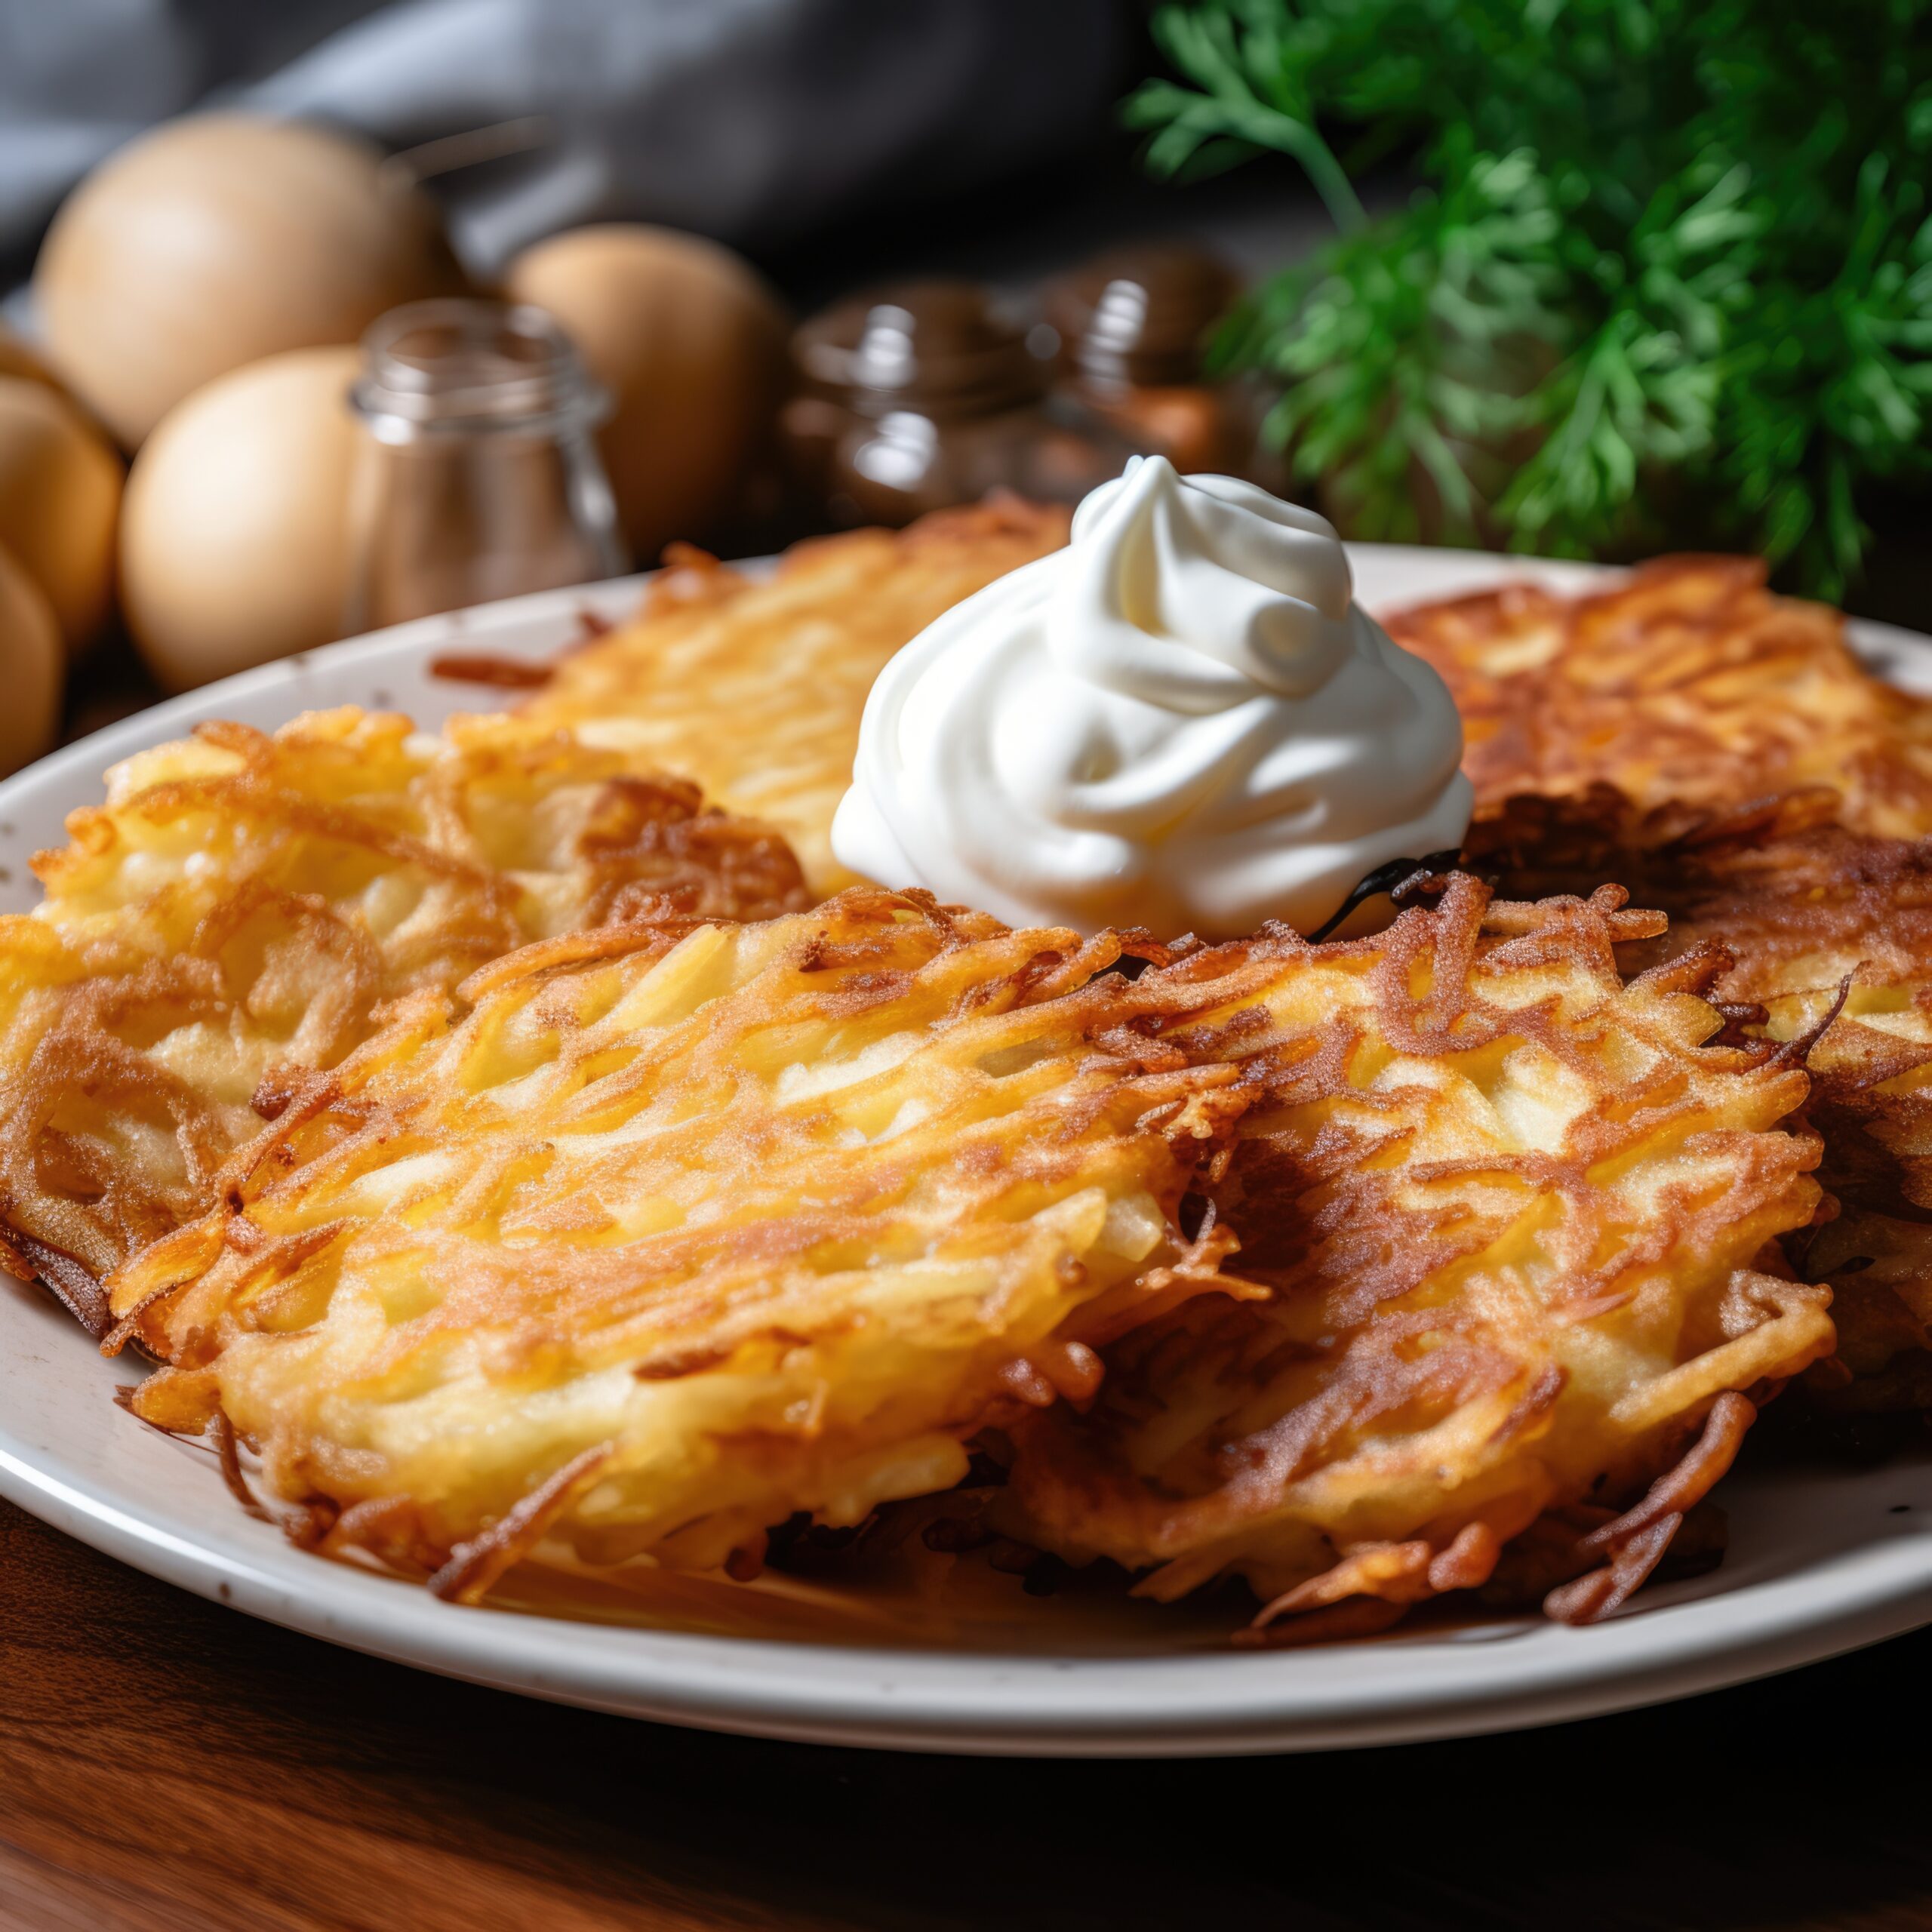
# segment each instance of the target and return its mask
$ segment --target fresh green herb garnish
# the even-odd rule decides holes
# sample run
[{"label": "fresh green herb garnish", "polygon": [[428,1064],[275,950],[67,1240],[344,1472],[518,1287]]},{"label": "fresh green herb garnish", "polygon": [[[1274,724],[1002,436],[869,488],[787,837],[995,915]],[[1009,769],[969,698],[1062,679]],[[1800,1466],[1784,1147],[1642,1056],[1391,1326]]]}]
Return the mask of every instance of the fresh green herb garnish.
[{"label": "fresh green herb garnish", "polygon": [[[1266,148],[1294,157],[1323,195],[1340,232],[1312,259],[1267,282],[1231,318],[1214,346],[1217,368],[1260,369],[1286,384],[1269,428],[1355,533],[1589,555],[1709,540],[1757,549],[1801,588],[1837,596],[1857,575],[1869,537],[1858,504],[1871,482],[1932,475],[1932,0],[1205,0],[1156,12],[1157,41],[1189,85],[1150,81],[1126,105],[1129,121],[1152,131],[1149,165],[1170,176],[1212,172]],[[1373,161],[1412,149],[1427,186],[1401,212],[1370,220],[1351,183]]]}]

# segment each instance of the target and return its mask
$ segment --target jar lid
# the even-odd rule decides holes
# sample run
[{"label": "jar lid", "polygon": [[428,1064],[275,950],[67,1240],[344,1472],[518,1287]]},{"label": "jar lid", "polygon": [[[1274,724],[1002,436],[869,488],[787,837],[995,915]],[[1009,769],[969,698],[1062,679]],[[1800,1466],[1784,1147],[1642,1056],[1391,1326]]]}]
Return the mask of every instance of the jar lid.
[{"label": "jar lid", "polygon": [[794,355],[811,383],[863,414],[878,415],[901,408],[949,416],[987,414],[1034,401],[1044,391],[1045,372],[1017,323],[998,310],[983,290],[969,282],[931,281],[886,288],[841,302],[799,327],[793,338]]},{"label": "jar lid", "polygon": [[1066,354],[1080,376],[1104,386],[1189,383],[1199,378],[1204,337],[1241,292],[1238,275],[1219,257],[1190,243],[1167,242],[1138,245],[1106,252],[1054,281],[1045,293],[1046,318],[1061,337]]}]

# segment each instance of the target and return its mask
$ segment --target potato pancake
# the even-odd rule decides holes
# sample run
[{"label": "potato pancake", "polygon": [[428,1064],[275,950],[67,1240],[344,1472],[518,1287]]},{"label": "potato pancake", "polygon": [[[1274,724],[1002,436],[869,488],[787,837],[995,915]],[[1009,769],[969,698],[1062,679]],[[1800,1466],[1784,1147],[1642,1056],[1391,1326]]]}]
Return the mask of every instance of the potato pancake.
[{"label": "potato pancake", "polygon": [[589,742],[622,747],[694,777],[720,807],[774,825],[796,850],[814,893],[822,895],[856,882],[830,851],[832,815],[851,781],[864,701],[885,662],[939,615],[995,579],[1065,544],[1070,521],[1067,511],[1001,497],[976,507],[931,514],[900,534],[869,529],[795,546],[768,580],[751,580],[697,552],[687,552],[653,585],[638,617],[611,635],[562,659],[549,685],[522,707],[527,717],[577,731]]},{"label": "potato pancake", "polygon": [[975,1433],[998,1426],[1018,1442],[1007,1527],[1045,1548],[1152,1569],[1142,1589],[1167,1597],[1234,1571],[1295,1611],[1366,1594],[1386,1608],[1491,1577],[1506,1543],[1534,1527],[1540,1568],[1577,1581],[1556,1607],[1580,1617],[1614,1605],[1647,1575],[1754,1413],[1743,1392],[1794,1373],[1832,1346],[1825,1292],[1752,1269],[1761,1248],[1812,1214],[1816,1142],[1785,1127],[1807,1083],[1768,1051],[1706,1044],[1722,1019],[1698,994],[1723,962],[1703,957],[1623,986],[1611,948],[1661,923],[1598,899],[1504,906],[1460,875],[1437,909],[1410,911],[1382,937],[1314,948],[1284,931],[1230,947],[1161,949],[1137,980],[1115,971],[1125,941],[1005,929],[915,896],[854,890],[808,915],[746,927],[651,921],[537,945],[476,975],[466,1018],[426,993],[337,1069],[295,1091],[281,1122],[230,1163],[219,1210],[143,1253],[112,1279],[115,1345],[134,1338],[168,1363],[135,1397],[147,1420],[245,1441],[303,1537],[375,1555],[469,1599],[549,1536],[583,1561],[753,1565],[769,1529],[801,1512],[832,1524],[958,1481]]},{"label": "potato pancake", "polygon": [[1670,915],[1670,931],[1635,949],[1629,963],[1646,965],[1698,946],[1721,946],[1733,961],[1713,989],[1748,1032],[1783,1043],[1816,1037],[1806,1056],[1814,1087],[1807,1115],[1824,1140],[1820,1179],[1840,1205],[1837,1218],[1786,1245],[1802,1275],[1832,1286],[1841,1343],[1835,1361],[1808,1379],[1813,1393],[1829,1407],[1865,1411],[1932,1405],[1932,841],[1862,836],[1835,823],[1838,796],[1826,789],[1788,795],[1722,814],[1669,806],[1645,813],[1614,789],[1602,786],[1577,799],[1517,798],[1470,834],[1472,860],[1514,894],[1584,891],[1614,879]]},{"label": "potato pancake", "polygon": [[1842,616],[1826,606],[1769,594],[1763,565],[1741,558],[1660,558],[1602,593],[1566,598],[1522,583],[1386,617],[1391,635],[1433,664],[1449,683],[1466,722],[1465,767],[1476,788],[1479,817],[1518,794],[1574,795],[1608,783],[1645,809],[1672,804],[1727,808],[1770,793],[1828,783],[1841,793],[1841,818],[1854,831],[1908,838],[1932,832],[1932,702],[1894,691],[1865,671],[1845,642]]},{"label": "potato pancake", "polygon": [[226,1170],[220,1211],[143,1251],[109,1284],[119,1327],[170,1364],[137,1391],[137,1411],[165,1427],[230,1429],[261,1455],[263,1481],[326,1548],[366,1549],[469,1598],[546,1534],[593,1563],[647,1556],[675,1567],[756,1562],[768,1529],[798,1513],[850,1524],[881,1501],[949,1487],[966,1471],[966,1437],[1097,1382],[1096,1346],[1217,1281],[1225,1235],[1189,1241],[1175,1225],[1183,1195],[1247,1100],[1236,1066],[1189,1061],[1147,1033],[1203,996],[1185,980],[1148,989],[1114,971],[1121,940],[1003,927],[914,896],[856,888],[808,914],[749,925],[641,923],[539,944],[484,969],[461,992],[473,1009],[457,1023],[438,994],[405,1001],[389,1030],[295,1091],[281,1121]]},{"label": "potato pancake", "polygon": [[1723,1020],[1702,997],[1723,957],[1700,954],[1624,984],[1612,946],[1660,931],[1658,918],[1623,912],[1620,892],[1534,905],[1494,902],[1472,878],[1457,874],[1438,909],[1408,910],[1383,935],[1312,949],[1287,935],[1223,949],[1174,968],[1223,980],[1229,1001],[1169,1037],[1195,1059],[1238,1056],[1266,1092],[1244,1118],[1215,1202],[1241,1241],[1241,1272],[1273,1291],[1265,1302],[1200,1297],[1114,1345],[1099,1396],[1083,1416],[1063,1407],[1025,1424],[1008,1487],[992,1494],[988,1518],[1003,1532],[1077,1561],[1106,1556],[1142,1574],[1140,1592],[1164,1600],[1233,1573],[1269,1600],[1256,1629],[1277,1639],[1374,1626],[1431,1594],[1494,1582],[1507,1545],[1526,1532],[1552,1614],[1578,1620],[1614,1609],[1651,1573],[1693,1504],[1723,1471],[1755,1411],[1746,1392],[1797,1373],[1832,1346],[1826,1291],[1757,1270],[1761,1250],[1813,1216],[1817,1140],[1788,1123],[1807,1091],[1804,1073],[1768,1049],[1713,1044]]},{"label": "potato pancake", "polygon": [[69,818],[70,845],[34,861],[47,896],[35,914],[0,920],[0,1258],[24,1277],[38,1272],[85,1321],[103,1325],[96,1281],[142,1244],[205,1209],[211,1177],[238,1142],[260,1131],[257,1095],[297,1069],[331,1067],[376,1028],[387,1002],[425,989],[446,993],[481,964],[534,940],[657,905],[712,918],[764,918],[808,903],[795,861],[777,834],[702,808],[696,788],[545,728],[504,718],[457,719],[441,738],[416,732],[405,718],[345,709],[304,716],[271,737],[235,724],[212,724],[115,768],[105,804]]}]

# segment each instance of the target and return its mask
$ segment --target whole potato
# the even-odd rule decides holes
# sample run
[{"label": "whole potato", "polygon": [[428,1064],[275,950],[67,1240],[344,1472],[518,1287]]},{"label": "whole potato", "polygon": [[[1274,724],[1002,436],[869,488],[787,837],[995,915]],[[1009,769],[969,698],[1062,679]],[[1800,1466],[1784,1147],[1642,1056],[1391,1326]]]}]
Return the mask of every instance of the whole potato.
[{"label": "whole potato", "polygon": [[123,608],[138,649],[158,680],[170,690],[184,690],[340,636],[347,590],[349,487],[358,433],[346,398],[360,361],[355,349],[337,347],[290,351],[227,374],[187,398],[162,420],[136,459],[129,480],[120,549]]},{"label": "whole potato", "polygon": [[74,191],[55,217],[35,268],[33,297],[53,366],[128,450],[134,450],[174,405],[225,372],[285,349],[353,342],[377,315],[404,301],[456,291],[462,283],[433,204],[420,191],[384,171],[377,149],[338,132],[238,113],[196,115],[164,125],[112,155]]},{"label": "whole potato", "polygon": [[623,531],[638,562],[651,563],[669,540],[700,537],[725,509],[769,429],[781,386],[787,325],[778,302],[748,265],[724,247],[687,234],[638,224],[605,224],[565,232],[531,247],[510,264],[505,293],[548,310],[570,334],[592,375],[610,391],[615,408],[599,438]]},{"label": "whole potato", "polygon": [[0,777],[33,761],[51,747],[57,734],[66,656],[53,611],[32,577],[4,549],[0,549],[0,687],[6,697],[0,709]]},{"label": "whole potato", "polygon": [[13,331],[0,326],[0,377],[35,381],[65,395],[63,386],[41,353],[31,343]]},{"label": "whole potato", "polygon": [[70,654],[85,648],[100,628],[111,600],[115,528],[122,491],[122,460],[100,433],[54,389],[38,381],[0,376],[0,542],[35,582],[51,606]]}]

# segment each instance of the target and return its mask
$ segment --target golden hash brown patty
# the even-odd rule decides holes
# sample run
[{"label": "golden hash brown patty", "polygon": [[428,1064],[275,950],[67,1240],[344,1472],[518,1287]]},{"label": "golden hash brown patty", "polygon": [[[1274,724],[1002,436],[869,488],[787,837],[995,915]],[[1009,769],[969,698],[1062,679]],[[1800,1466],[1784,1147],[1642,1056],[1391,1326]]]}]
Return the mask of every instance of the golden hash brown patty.
[{"label": "golden hash brown patty", "polygon": [[654,583],[638,617],[609,636],[562,660],[549,684],[522,708],[532,719],[578,731],[592,742],[623,746],[696,779],[720,806],[775,826],[793,844],[814,891],[822,895],[856,881],[832,857],[829,830],[838,803],[850,784],[864,702],[884,663],[937,617],[996,578],[1063,545],[1068,536],[1068,512],[1007,497],[928,516],[900,534],[871,529],[795,546],[769,580],[754,580],[691,552]]},{"label": "golden hash brown patty", "polygon": [[1806,1097],[1806,1076],[1766,1050],[1709,1044],[1721,1019],[1700,995],[1723,962],[1703,955],[1623,984],[1612,943],[1659,930],[1656,918],[1621,912],[1622,896],[1509,905],[1459,874],[1437,910],[1411,910],[1379,937],[1312,949],[1287,936],[1220,949],[1176,968],[1224,977],[1229,999],[1174,1038],[1193,1058],[1238,1054],[1266,1091],[1244,1117],[1216,1200],[1241,1242],[1241,1272],[1274,1291],[1266,1302],[1203,1296],[1116,1343],[1098,1398],[1083,1416],[1063,1407],[1024,1425],[1010,1485],[989,1506],[1001,1531],[1078,1561],[1104,1555],[1143,1574],[1141,1592],[1168,1599],[1231,1572],[1270,1600],[1257,1626],[1281,1637],[1373,1626],[1439,1591],[1536,1577],[1554,1614],[1581,1619],[1614,1608],[1650,1574],[1690,1508],[1722,1472],[1754,1411],[1744,1392],[1796,1373],[1832,1346],[1827,1294],[1753,1269],[1761,1248],[1812,1216],[1816,1140],[1783,1124]]},{"label": "golden hash brown patty", "polygon": [[405,718],[345,709],[304,716],[272,736],[225,723],[131,758],[109,773],[107,801],[69,818],[70,844],[35,860],[47,896],[34,915],[0,918],[0,1260],[25,1275],[37,1271],[91,1324],[103,1314],[94,1282],[140,1244],[205,1209],[211,1177],[237,1143],[262,1128],[254,1100],[292,1069],[329,1068],[374,1029],[387,1001],[423,989],[447,992],[479,965],[533,940],[654,906],[718,918],[763,918],[807,903],[798,866],[777,835],[702,808],[695,786],[645,772],[627,754],[589,749],[547,728],[506,718],[457,719],[441,738],[415,732]]},{"label": "golden hash brown patty", "polygon": [[1734,961],[1713,989],[1745,1032],[1781,1042],[1811,1041],[1806,1058],[1814,1087],[1807,1116],[1824,1142],[1820,1178],[1839,1206],[1837,1217],[1786,1243],[1799,1273],[1832,1286],[1841,1343],[1835,1359],[1807,1379],[1812,1395],[1829,1407],[1864,1411],[1932,1406],[1932,841],[1863,836],[1836,824],[1837,795],[1825,789],[1789,794],[1728,812],[1703,813],[1672,806],[1644,812],[1611,787],[1574,799],[1518,798],[1471,832],[1472,860],[1513,894],[1583,891],[1613,878],[1670,915],[1670,931],[1635,949],[1632,963],[1646,965],[1703,943],[1721,946]]},{"label": "golden hash brown patty", "polygon": [[1747,559],[1692,556],[1659,559],[1602,593],[1565,598],[1524,583],[1395,614],[1385,620],[1395,640],[1432,662],[1447,681],[1466,722],[1465,767],[1476,788],[1479,817],[1519,793],[1574,794],[1608,783],[1646,809],[1669,804],[1727,808],[1771,792],[1827,783],[1842,793],[1842,820],[1857,832],[1906,838],[1932,832],[1932,703],[1894,691],[1869,675],[1847,646],[1841,614],[1826,606],[1769,594],[1763,565]]},{"label": "golden hash brown patty", "polygon": [[649,1555],[678,1567],[756,1561],[767,1528],[804,1511],[829,1524],[856,1523],[878,1502],[948,1487],[965,1471],[967,1435],[1096,1381],[1095,1345],[1214,1281],[1226,1238],[1184,1241],[1174,1226],[1183,1190],[1246,1100],[1233,1066],[1192,1065],[1144,1029],[1198,998],[1189,985],[1149,991],[1108,968],[1121,944],[942,912],[924,897],[854,889],[810,914],[753,925],[616,928],[535,946],[484,970],[463,992],[474,1010],[454,1026],[434,994],[409,1002],[389,1030],[295,1094],[278,1128],[238,1156],[222,1183],[226,1207],[143,1253],[110,1284],[118,1328],[171,1364],[140,1387],[138,1412],[166,1427],[230,1429],[260,1453],[264,1481],[327,1548],[363,1547],[471,1597],[545,1534],[596,1563]]}]

